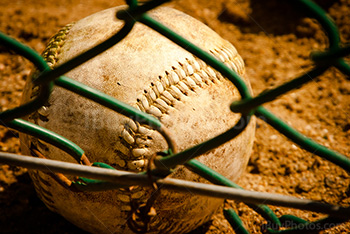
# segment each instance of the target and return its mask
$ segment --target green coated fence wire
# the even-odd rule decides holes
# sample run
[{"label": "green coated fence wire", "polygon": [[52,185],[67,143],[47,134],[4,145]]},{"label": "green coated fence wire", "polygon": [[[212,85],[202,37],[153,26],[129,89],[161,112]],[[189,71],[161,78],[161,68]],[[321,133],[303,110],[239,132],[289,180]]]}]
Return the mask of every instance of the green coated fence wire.
[{"label": "green coated fence wire", "polygon": [[[215,184],[236,188],[240,187],[216,172],[202,164],[194,158],[237,136],[249,123],[250,118],[254,114],[265,121],[302,148],[332,162],[350,172],[350,160],[345,156],[320,145],[296,131],[260,105],[274,100],[280,96],[311,81],[333,66],[345,74],[350,76],[350,67],[342,57],[350,55],[350,46],[341,46],[338,30],[332,19],[316,4],[309,0],[300,0],[290,1],[291,4],[297,4],[302,7],[309,16],[317,19],[325,31],[329,39],[329,48],[324,51],[316,51],[311,53],[311,58],[315,63],[315,67],[307,73],[280,86],[252,97],[246,84],[236,73],[221,63],[217,59],[167,28],[147,15],[148,11],[168,1],[150,1],[139,6],[136,0],[127,1],[129,9],[117,12],[116,17],[125,20],[124,27],[112,37],[51,71],[42,57],[29,48],[0,32],[0,43],[31,61],[41,72],[38,77],[34,79],[33,84],[40,86],[40,94],[35,100],[13,109],[0,113],[0,120],[3,125],[34,136],[63,150],[79,161],[84,153],[82,149],[74,143],[55,133],[23,120],[17,118],[32,113],[44,104],[49,98],[53,85],[59,86],[83,96],[124,115],[151,126],[160,131],[171,146],[168,134],[158,119],[135,109],[99,91],[64,76],[64,74],[116,44],[129,33],[137,21],[142,23],[157,31],[170,39],[210,65],[231,81],[237,88],[242,97],[240,101],[232,103],[230,108],[234,112],[241,113],[241,118],[235,127],[208,141],[181,152],[173,154],[174,150],[170,150],[166,156],[155,160],[157,167],[171,168],[181,164]],[[270,208],[265,205],[247,204],[253,209],[263,216],[268,221],[267,230],[271,233],[290,233],[307,231],[312,227],[326,227],[325,223],[331,223],[335,226],[344,222],[350,218],[349,216],[342,218],[330,216],[313,222],[308,222],[292,215],[285,215],[278,218]],[[77,182],[72,183],[77,189],[95,191],[115,188],[123,185],[101,180],[82,178]],[[237,233],[249,233],[238,216],[233,209],[225,209],[223,213]],[[111,169],[116,170],[107,164],[94,162],[91,168]],[[30,166],[31,162],[27,160],[24,165]],[[293,224],[288,227],[285,223]],[[288,229],[281,230],[282,226]]]},{"label": "green coated fence wire", "polygon": [[251,95],[248,87],[245,83],[233,70],[226,66],[216,58],[207,52],[203,50],[184,38],[174,32],[160,23],[153,19],[147,15],[145,15],[138,20],[153,29],[165,36],[180,46],[193,54],[205,62],[209,64],[232,82],[236,87],[240,94],[243,99],[251,97]]},{"label": "green coated fence wire", "polygon": [[326,159],[348,171],[350,171],[350,160],[345,156],[341,154],[331,150],[321,145],[306,137],[279,119],[274,115],[263,107],[259,107],[256,112],[256,113],[260,115],[259,117],[279,131],[281,133],[304,149]]},{"label": "green coated fence wire", "polygon": [[80,95],[96,102],[117,112],[131,118],[136,120],[141,123],[145,123],[156,128],[157,129],[161,129],[161,124],[159,120],[154,117],[147,114],[143,112],[124,103],[119,101],[112,97],[98,90],[92,88],[79,82],[64,76],[62,76],[57,79],[53,82],[57,85]]},{"label": "green coated fence wire", "polygon": [[229,220],[235,233],[238,234],[249,234],[248,230],[244,228],[243,222],[242,221],[236,212],[232,209],[224,209],[224,217],[228,220]]},{"label": "green coated fence wire", "polygon": [[233,102],[230,107],[231,111],[239,113],[244,112],[248,112],[265,103],[272,101],[289,91],[300,87],[308,82],[313,81],[313,78],[318,76],[325,72],[328,67],[321,66],[323,67],[315,67],[310,71],[304,74],[297,78],[283,84],[273,89],[265,91],[260,94],[254,98],[247,98],[240,101]]},{"label": "green coated fence wire", "polygon": [[[209,168],[195,159],[192,159],[186,163],[186,166],[199,175],[211,182],[215,184],[241,189],[243,189],[243,188],[233,182],[220,174]],[[277,227],[281,226],[281,223],[277,216],[274,213],[269,207],[265,205],[247,204],[250,207],[265,218],[267,220],[272,223],[276,224]],[[231,214],[228,218],[229,222],[232,224],[234,223],[236,227],[241,226],[241,222],[237,222],[237,217],[232,215],[234,211],[230,209],[228,212]]]},{"label": "green coated fence wire", "polygon": [[315,52],[311,53],[311,58],[314,62],[318,63],[329,64],[333,64],[341,58],[350,54],[350,45],[348,45],[341,48],[330,49],[329,51],[323,52]]},{"label": "green coated fence wire", "polygon": [[7,128],[8,127],[35,137],[39,138],[39,139],[55,146],[59,148],[69,154],[73,156],[73,157],[77,162],[81,162],[81,158],[84,154],[84,152],[79,146],[65,138],[47,129],[41,127],[30,122],[20,119],[15,119],[6,124]]},{"label": "green coated fence wire", "polygon": [[[41,107],[49,97],[53,85],[52,82],[43,86],[40,90],[40,92],[37,98],[26,104],[13,109],[7,110],[3,112],[0,112],[0,120],[3,122],[7,122],[14,119],[31,113]],[[0,43],[4,45],[7,48],[9,48],[19,55],[21,55],[29,60],[40,70],[44,70],[49,68],[49,67],[43,58],[37,53],[28,47],[22,44],[0,32]]]}]

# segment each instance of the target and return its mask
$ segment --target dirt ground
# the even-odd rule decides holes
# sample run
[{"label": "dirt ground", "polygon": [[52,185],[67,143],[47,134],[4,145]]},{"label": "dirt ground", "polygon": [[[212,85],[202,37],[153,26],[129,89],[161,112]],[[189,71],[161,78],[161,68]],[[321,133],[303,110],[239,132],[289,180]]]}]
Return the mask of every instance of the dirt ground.
[{"label": "dirt ground", "polygon": [[[312,66],[309,56],[311,51],[324,49],[327,45],[327,39],[320,27],[314,20],[307,18],[301,10],[288,5],[288,1],[224,0],[211,1],[201,0],[186,1],[178,0],[169,4],[195,17],[211,27],[223,37],[234,44],[245,61],[247,72],[255,94],[283,83],[309,70]],[[270,192],[317,200],[333,204],[350,205],[350,177],[344,170],[316,156],[301,149],[262,121],[258,121],[256,139],[252,156],[247,169],[238,184],[249,190]],[[330,69],[323,75],[301,88],[293,91],[264,106],[304,134],[320,143],[350,157],[350,78],[345,76],[335,69]],[[1,0],[0,5],[0,31],[17,39],[41,53],[50,37],[66,24],[80,19],[92,13],[121,4],[124,1],[92,0],[81,1],[77,0],[46,1],[28,0]],[[56,214],[49,211],[37,197],[26,169],[0,164],[0,233],[84,233]],[[22,90],[32,68],[29,62],[0,46],[0,111],[18,106]],[[350,43],[350,2],[346,0],[330,1],[332,0],[315,1],[333,17],[341,33],[341,42]],[[264,220],[252,210],[242,203],[229,202],[238,212],[247,228],[253,233],[261,233]],[[0,151],[19,153],[18,133],[0,126]],[[215,216],[211,222],[197,229],[192,233],[235,233],[220,213]],[[270,206],[278,215],[291,214],[312,221],[325,215],[300,210]],[[350,222],[324,232],[328,233],[350,233]]]}]

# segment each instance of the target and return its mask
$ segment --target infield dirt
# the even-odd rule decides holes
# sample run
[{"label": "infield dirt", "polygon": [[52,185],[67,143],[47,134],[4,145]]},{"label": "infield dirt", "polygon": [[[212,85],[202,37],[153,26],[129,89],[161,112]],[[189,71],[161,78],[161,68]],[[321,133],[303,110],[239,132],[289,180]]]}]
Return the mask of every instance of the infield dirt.
[{"label": "infield dirt", "polygon": [[[292,7],[287,1],[225,0],[210,1],[200,0],[189,1],[177,0],[167,4],[185,12],[202,21],[234,45],[246,63],[246,72],[251,81],[253,90],[255,95],[284,83],[311,69],[313,64],[309,57],[311,51],[322,50],[327,47],[328,40],[318,23],[304,14],[300,9]],[[239,185],[248,190],[277,193],[348,206],[350,202],[350,176],[344,170],[321,158],[301,149],[264,122],[258,119],[255,145],[247,170],[241,178]],[[350,157],[350,78],[333,68],[303,87],[295,90],[264,106],[272,112],[302,133],[320,143]],[[86,1],[74,0],[53,1],[19,0],[1,0],[0,5],[0,31],[17,39],[41,53],[49,39],[63,26],[98,11],[125,3],[123,1],[91,0]],[[0,233],[84,233],[58,215],[49,211],[36,195],[26,169],[5,165],[0,165]],[[28,61],[0,46],[0,111],[18,106],[25,81],[29,76],[32,66]],[[350,2],[346,0],[322,0],[317,2],[334,20],[339,29],[342,43],[350,43]],[[262,225],[267,222],[243,203],[230,201],[225,205],[233,207],[237,211],[246,227],[253,233],[263,233]],[[20,153],[18,132],[0,126],[0,151]],[[235,233],[224,218],[222,213],[217,213],[212,221],[190,233]],[[312,222],[326,215],[294,209],[270,206],[278,215],[293,214]],[[330,229],[324,233],[349,233],[350,224],[346,223]]]}]

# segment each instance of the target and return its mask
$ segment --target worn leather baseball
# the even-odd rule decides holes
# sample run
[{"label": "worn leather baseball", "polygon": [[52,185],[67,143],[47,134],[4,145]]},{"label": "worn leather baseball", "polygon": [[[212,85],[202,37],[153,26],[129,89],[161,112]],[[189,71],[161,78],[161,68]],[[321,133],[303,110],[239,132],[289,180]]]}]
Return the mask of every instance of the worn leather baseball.
[{"label": "worn leather baseball", "polygon": [[[236,124],[241,115],[230,112],[229,106],[231,102],[240,98],[238,91],[230,81],[199,59],[158,33],[137,22],[130,34],[118,44],[65,75],[99,90],[159,119],[169,130],[180,151],[207,140],[227,130]],[[104,162],[117,169],[137,172],[144,171],[150,157],[156,152],[167,150],[168,146],[161,134],[146,125],[141,124],[60,87],[55,87],[47,104],[28,117],[30,121],[53,131],[69,139],[79,145],[86,153],[91,162]],[[37,192],[49,209],[60,214],[72,223],[85,230],[94,233],[132,233],[126,222],[130,217],[131,201],[144,202],[151,196],[152,189],[136,186],[126,189],[120,189],[98,192],[72,192],[59,184],[46,173],[38,171],[30,171]],[[116,19],[116,11],[126,7],[122,6],[98,12],[64,28],[51,40],[43,55],[52,68],[68,60],[108,38],[123,26],[123,21]],[[157,215],[150,220],[151,233],[186,233],[206,222],[222,203],[222,200],[193,194],[163,190],[154,205]],[[232,45],[202,23],[187,15],[174,9],[162,7],[151,11],[150,16],[159,21],[205,50],[212,54],[243,77],[245,72],[243,60]],[[196,159],[232,180],[236,181],[246,167],[254,139],[255,123],[254,118],[246,129],[237,137]],[[53,146],[34,138],[21,134],[23,154],[30,154],[28,149],[32,145],[48,158],[75,163],[72,157]],[[187,180],[205,182],[199,176],[180,165],[170,177]],[[38,94],[37,88],[33,88],[31,82],[27,82],[22,102],[27,102]]]}]

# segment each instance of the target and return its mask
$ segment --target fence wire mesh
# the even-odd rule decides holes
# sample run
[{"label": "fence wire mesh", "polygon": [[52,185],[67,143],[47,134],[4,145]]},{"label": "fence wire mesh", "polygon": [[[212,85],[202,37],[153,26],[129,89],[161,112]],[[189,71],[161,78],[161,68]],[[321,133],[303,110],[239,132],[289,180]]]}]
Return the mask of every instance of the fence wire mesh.
[{"label": "fence wire mesh", "polygon": [[[244,81],[233,71],[211,55],[169,29],[147,15],[148,11],[168,1],[149,1],[141,5],[135,0],[129,0],[129,9],[120,11],[115,16],[126,22],[123,28],[117,33],[105,41],[52,70],[41,56],[28,47],[0,32],[0,43],[20,55],[28,59],[40,70],[40,74],[33,80],[33,84],[41,86],[40,93],[35,100],[21,106],[0,113],[0,120],[2,125],[36,137],[63,150],[69,154],[78,162],[83,162],[87,160],[83,150],[79,146],[57,134],[19,118],[31,113],[39,108],[48,100],[53,86],[59,86],[83,96],[126,116],[149,125],[160,132],[165,138],[169,145],[169,150],[161,157],[157,157],[153,163],[158,167],[153,173],[157,183],[169,188],[182,191],[189,189],[194,193],[229,199],[233,199],[243,201],[263,216],[274,228],[266,229],[271,233],[290,233],[298,231],[309,230],[308,226],[318,225],[326,229],[326,225],[319,224],[326,223],[340,224],[350,219],[350,208],[322,203],[313,200],[301,199],[273,194],[244,191],[236,184],[197,161],[195,157],[215,148],[240,134],[249,123],[251,116],[255,115],[270,125],[302,148],[327,160],[350,172],[350,160],[345,156],[319,144],[295,130],[262,106],[288,92],[301,87],[333,67],[350,77],[350,67],[343,58],[350,54],[350,46],[341,44],[338,30],[332,19],[316,4],[308,0],[288,1],[292,4],[298,5],[319,22],[328,36],[329,46],[325,51],[315,51],[310,54],[315,66],[310,71],[290,81],[275,88],[261,93],[253,97]],[[235,127],[214,138],[181,152],[177,152],[172,142],[171,137],[159,120],[119,101],[99,91],[64,76],[66,73],[111,47],[123,39],[131,30],[136,22],[140,22],[146,25],[165,36],[207,63],[231,81],[237,88],[241,96],[241,100],[231,104],[230,108],[233,112],[241,114],[241,118]],[[145,173],[136,173],[118,171],[106,164],[95,162],[90,166],[79,165],[57,161],[5,153],[0,153],[0,162],[8,164],[46,171],[82,176],[79,181],[68,181],[66,185],[80,191],[95,191],[118,188],[137,184],[150,187],[149,179]],[[291,215],[286,215],[279,217],[267,206],[262,204],[267,204],[290,207],[325,213],[330,215],[314,222],[310,222]],[[208,185],[161,178],[172,172],[165,170],[183,164],[215,185]],[[249,233],[233,209],[224,209],[225,216],[237,233]],[[297,228],[283,229],[283,225],[287,220],[297,224]]]}]

